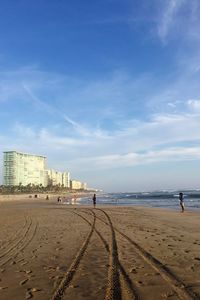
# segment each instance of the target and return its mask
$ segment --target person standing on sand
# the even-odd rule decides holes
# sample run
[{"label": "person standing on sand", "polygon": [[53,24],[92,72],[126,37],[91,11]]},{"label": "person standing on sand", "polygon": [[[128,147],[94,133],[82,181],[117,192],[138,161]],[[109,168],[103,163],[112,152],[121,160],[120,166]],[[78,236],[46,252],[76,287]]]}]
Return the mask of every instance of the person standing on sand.
[{"label": "person standing on sand", "polygon": [[93,197],[93,205],[95,209],[96,206],[96,194],[94,194]]},{"label": "person standing on sand", "polygon": [[181,207],[181,212],[183,213],[185,209],[184,204],[184,199],[183,194],[181,191],[179,194],[180,205]]}]

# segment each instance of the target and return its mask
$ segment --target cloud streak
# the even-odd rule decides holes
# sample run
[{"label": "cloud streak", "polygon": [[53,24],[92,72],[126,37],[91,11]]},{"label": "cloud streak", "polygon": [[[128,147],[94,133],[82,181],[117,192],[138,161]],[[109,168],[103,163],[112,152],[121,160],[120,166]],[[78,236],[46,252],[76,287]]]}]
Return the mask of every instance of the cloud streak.
[{"label": "cloud streak", "polygon": [[133,167],[139,165],[143,165],[162,162],[188,161],[193,160],[200,160],[200,147],[190,147],[186,148],[182,147],[176,148],[169,148],[164,150],[154,151],[148,151],[145,153],[134,152],[125,154],[120,154],[100,156],[95,157],[83,158],[66,162],[71,168],[75,169],[82,168],[86,171],[92,164],[92,167],[98,170],[102,170],[117,169],[123,167]]},{"label": "cloud streak", "polygon": [[176,22],[176,18],[179,11],[186,2],[186,0],[170,0],[168,1],[163,1],[167,4],[164,7],[162,17],[158,27],[158,34],[162,41],[165,42],[166,38],[167,37],[170,30]]}]

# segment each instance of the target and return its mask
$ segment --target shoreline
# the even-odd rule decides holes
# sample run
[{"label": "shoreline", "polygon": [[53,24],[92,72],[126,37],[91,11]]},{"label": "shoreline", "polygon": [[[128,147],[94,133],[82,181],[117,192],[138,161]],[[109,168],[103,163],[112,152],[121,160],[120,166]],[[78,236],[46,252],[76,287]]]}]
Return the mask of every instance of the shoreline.
[{"label": "shoreline", "polygon": [[[64,197],[64,196],[68,198],[78,197],[78,198],[82,197],[86,197],[92,195],[93,192],[62,192],[58,193],[35,193],[17,194],[0,194],[0,202],[3,201],[10,201],[33,200],[37,201],[38,200],[46,200],[46,196],[48,195],[49,197],[49,201],[52,197],[54,200],[54,198],[59,196]],[[35,196],[35,195],[37,195],[36,199]]]},{"label": "shoreline", "polygon": [[[84,207],[91,205],[92,207],[92,196],[95,192],[64,192],[62,193],[38,193],[37,192],[38,198],[33,197],[36,193],[28,194],[16,194],[0,195],[0,203],[7,202],[28,202],[26,203],[34,202],[38,203],[39,201],[43,201],[51,203],[57,203],[57,199],[59,196],[62,198],[62,202],[58,205],[64,204],[62,205],[74,205],[74,206],[78,205],[79,207],[83,206]],[[159,210],[179,212],[181,213],[179,204],[175,207],[176,206],[156,206],[144,205],[134,204],[112,203],[107,203],[109,204],[98,202],[98,197],[97,199],[97,207],[106,208],[112,207],[115,208],[127,208],[152,209],[159,209]],[[200,208],[194,207],[189,207],[185,206],[185,212],[182,214],[191,213],[196,213],[200,212]],[[85,198],[89,198],[90,200],[86,203],[81,203],[80,199],[84,199]],[[47,195],[49,196],[49,200],[45,200]],[[75,202],[71,201],[75,199]]]}]

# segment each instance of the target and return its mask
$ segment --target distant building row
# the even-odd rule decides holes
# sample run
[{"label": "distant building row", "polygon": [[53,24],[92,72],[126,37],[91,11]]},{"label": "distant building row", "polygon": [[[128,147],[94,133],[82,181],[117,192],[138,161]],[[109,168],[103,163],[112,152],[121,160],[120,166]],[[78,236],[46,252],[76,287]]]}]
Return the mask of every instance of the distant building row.
[{"label": "distant building row", "polygon": [[4,152],[3,165],[3,180],[4,185],[9,186],[16,186],[21,185],[25,186],[29,184],[40,185],[45,187],[49,185],[53,185],[53,186],[57,185],[73,189],[85,189],[87,188],[86,184],[76,180],[70,180],[70,172],[61,172],[53,170],[48,170],[46,167],[46,156],[34,155],[28,154],[15,151],[8,151]]}]

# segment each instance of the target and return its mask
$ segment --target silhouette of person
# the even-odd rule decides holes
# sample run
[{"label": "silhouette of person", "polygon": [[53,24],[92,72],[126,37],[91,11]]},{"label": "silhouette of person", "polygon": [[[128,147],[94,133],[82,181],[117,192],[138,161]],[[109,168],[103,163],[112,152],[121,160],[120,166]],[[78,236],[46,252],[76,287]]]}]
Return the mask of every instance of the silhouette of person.
[{"label": "silhouette of person", "polygon": [[185,209],[184,204],[184,197],[182,192],[180,192],[179,195],[180,204],[181,208],[181,212],[183,213]]},{"label": "silhouette of person", "polygon": [[94,194],[93,197],[93,205],[95,209],[96,206],[96,194]]}]

